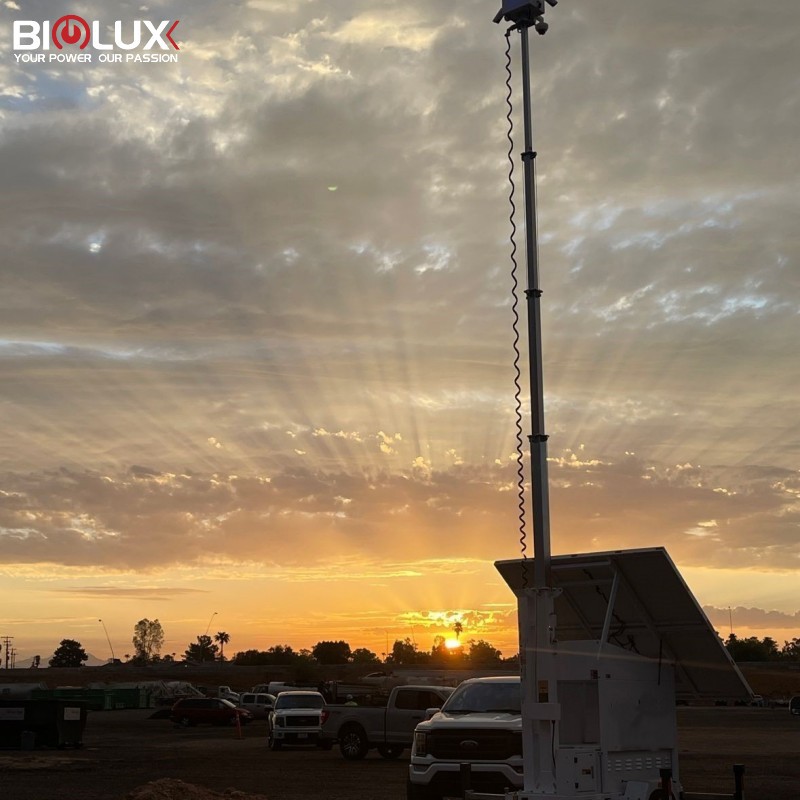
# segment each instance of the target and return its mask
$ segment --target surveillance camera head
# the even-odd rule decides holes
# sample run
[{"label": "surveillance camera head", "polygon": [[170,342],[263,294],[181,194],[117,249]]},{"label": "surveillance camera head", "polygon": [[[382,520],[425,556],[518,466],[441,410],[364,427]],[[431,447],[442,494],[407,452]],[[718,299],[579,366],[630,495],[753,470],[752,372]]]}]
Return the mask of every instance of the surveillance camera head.
[{"label": "surveillance camera head", "polygon": [[558,0],[503,0],[502,7],[494,18],[494,22],[499,23],[504,19],[509,22],[520,25],[531,25],[535,19],[543,14],[545,10],[545,2],[555,5]]},{"label": "surveillance camera head", "polygon": [[540,19],[535,24],[535,28],[536,32],[540,35],[544,35],[549,28],[549,24]]}]

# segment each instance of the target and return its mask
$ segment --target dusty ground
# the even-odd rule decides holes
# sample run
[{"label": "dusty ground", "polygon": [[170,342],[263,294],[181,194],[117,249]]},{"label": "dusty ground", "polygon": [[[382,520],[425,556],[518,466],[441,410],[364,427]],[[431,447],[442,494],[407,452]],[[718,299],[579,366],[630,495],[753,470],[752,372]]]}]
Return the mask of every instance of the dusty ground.
[{"label": "dusty ground", "polygon": [[[203,727],[180,729],[165,720],[149,720],[150,710],[90,712],[82,750],[0,751],[1,796],[14,800],[121,800],[133,792],[132,800],[210,800],[209,796],[184,789],[182,798],[179,785],[161,784],[142,790],[145,785],[162,778],[180,780],[235,800],[246,800],[239,792],[261,795],[267,800],[304,800],[315,797],[330,800],[405,800],[406,760],[386,761],[373,753],[363,762],[345,762],[336,751],[294,750],[271,752],[266,749],[266,724],[258,721],[245,728],[239,740],[234,729]],[[685,788],[698,792],[733,792],[732,764],[738,762],[746,764],[746,796],[752,800],[798,800],[800,796],[800,718],[791,716],[786,709],[730,708],[679,708],[680,768]]]}]

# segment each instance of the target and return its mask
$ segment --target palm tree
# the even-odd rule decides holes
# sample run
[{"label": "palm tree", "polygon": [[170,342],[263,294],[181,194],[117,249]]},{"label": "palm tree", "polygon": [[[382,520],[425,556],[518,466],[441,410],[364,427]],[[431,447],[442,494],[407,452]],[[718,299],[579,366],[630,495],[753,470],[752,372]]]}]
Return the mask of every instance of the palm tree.
[{"label": "palm tree", "polygon": [[463,631],[463,626],[460,621],[456,621],[453,626],[454,632],[456,636],[456,639],[459,639],[460,635]]},{"label": "palm tree", "polygon": [[224,662],[224,646],[229,642],[230,638],[229,633],[222,631],[215,633],[214,640],[220,644],[220,660]]}]

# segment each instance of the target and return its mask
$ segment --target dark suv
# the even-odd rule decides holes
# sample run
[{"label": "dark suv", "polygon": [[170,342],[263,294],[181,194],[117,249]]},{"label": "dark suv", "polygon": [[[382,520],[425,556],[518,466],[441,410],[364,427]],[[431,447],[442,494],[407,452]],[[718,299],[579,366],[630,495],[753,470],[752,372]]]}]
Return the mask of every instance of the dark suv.
[{"label": "dark suv", "polygon": [[227,700],[216,698],[205,698],[194,697],[180,699],[172,706],[170,718],[175,723],[186,727],[198,724],[206,723],[214,725],[225,725],[236,724],[238,716],[240,724],[246,724],[253,719],[252,714],[245,709],[238,708]]}]

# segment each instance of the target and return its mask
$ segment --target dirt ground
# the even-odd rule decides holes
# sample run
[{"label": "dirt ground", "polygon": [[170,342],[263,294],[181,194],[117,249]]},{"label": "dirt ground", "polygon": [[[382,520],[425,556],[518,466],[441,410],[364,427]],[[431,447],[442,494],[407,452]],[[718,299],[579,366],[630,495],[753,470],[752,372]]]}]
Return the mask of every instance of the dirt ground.
[{"label": "dirt ground", "polygon": [[[178,728],[165,719],[149,719],[152,710],[90,712],[82,749],[21,751],[0,751],[1,795],[10,800],[122,800],[139,788],[159,779],[177,779],[221,794],[231,789],[227,797],[245,799],[239,792],[262,796],[268,800],[297,800],[317,797],[326,800],[405,800],[407,753],[397,761],[386,761],[373,752],[362,762],[345,762],[335,748],[332,752],[296,749],[271,752],[266,748],[266,722],[255,722],[245,728],[241,740],[234,729],[206,727]],[[729,795],[733,792],[732,764],[742,762],[746,767],[746,797],[750,800],[798,800],[800,796],[800,718],[791,716],[785,708],[678,708],[680,760],[680,773],[685,789],[695,792],[723,792]],[[141,792],[135,793],[136,800],[173,800],[172,795]],[[186,800],[194,800],[195,792],[185,792]]]}]

